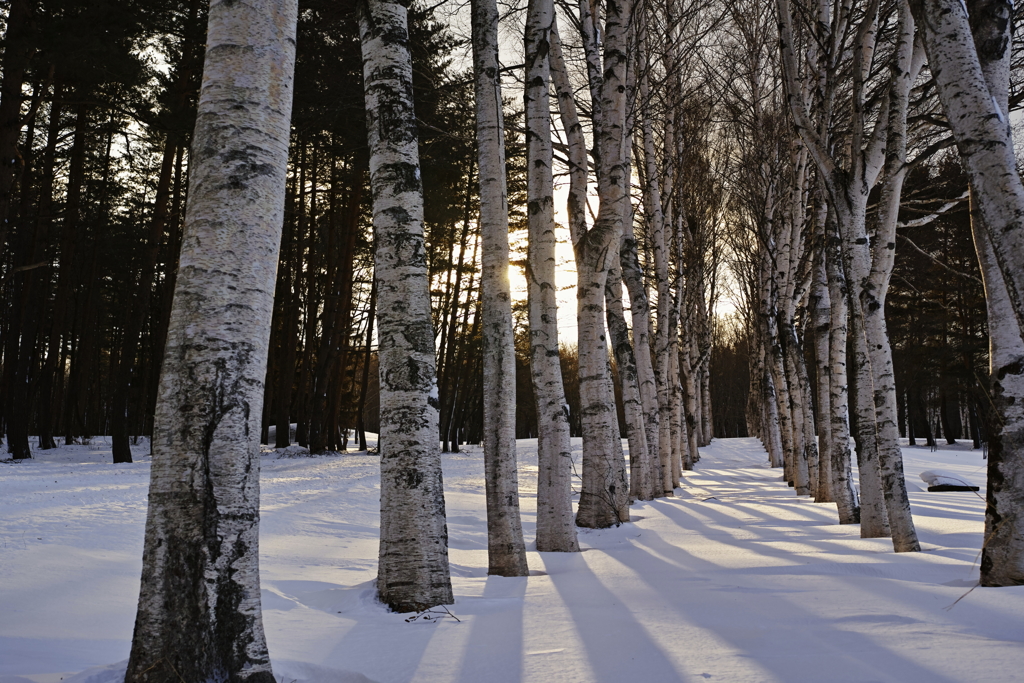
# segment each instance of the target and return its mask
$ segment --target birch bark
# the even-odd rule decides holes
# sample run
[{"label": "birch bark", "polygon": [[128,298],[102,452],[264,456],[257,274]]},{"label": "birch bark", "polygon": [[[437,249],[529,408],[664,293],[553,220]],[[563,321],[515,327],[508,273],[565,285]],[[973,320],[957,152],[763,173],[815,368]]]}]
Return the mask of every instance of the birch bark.
[{"label": "birch bark", "polygon": [[423,235],[423,204],[412,86],[412,71],[406,6],[398,2],[367,0],[358,15],[362,49],[374,224],[380,388],[381,530],[377,588],[380,600],[398,612],[418,611],[454,601],[450,579],[438,429],[438,398],[427,266]]},{"label": "birch bark", "polygon": [[809,306],[812,320],[816,377],[815,386],[818,412],[817,431],[819,460],[818,465],[818,477],[814,500],[821,503],[833,502],[832,485],[832,469],[829,465],[828,455],[832,439],[831,416],[831,368],[829,350],[831,321],[830,314],[831,302],[829,294],[825,260],[825,216],[818,215],[817,224],[818,247],[815,254],[814,271],[814,278]]},{"label": "birch bark", "polygon": [[769,455],[770,466],[774,468],[781,468],[784,464],[783,447],[778,410],[778,401],[772,376],[765,364],[764,358],[765,354],[762,348],[760,354],[759,371],[762,378],[763,396],[762,403],[764,407],[764,439]]},{"label": "birch bark", "polygon": [[[659,453],[659,414],[657,392],[657,383],[652,355],[652,343],[650,303],[644,282],[644,275],[639,262],[638,247],[632,220],[626,220],[623,226],[623,235],[620,250],[621,273],[630,297],[633,343],[643,412],[647,451],[650,460],[651,478],[648,496],[664,497],[661,474],[661,461]],[[653,134],[649,109],[640,110],[641,119],[643,155],[639,163],[644,164],[645,176],[643,199],[648,222],[652,212],[661,213],[661,200],[654,151]],[[637,44],[638,63],[646,64],[646,22],[640,17]],[[642,102],[649,102],[650,92],[647,70],[642,68],[640,76],[640,96]]]},{"label": "birch bark", "polygon": [[295,0],[252,0],[247,3],[216,1],[210,5],[205,64],[190,166],[190,183],[183,241],[155,417],[151,477],[139,603],[126,681],[158,682],[213,680],[274,683],[261,618],[258,557],[260,424],[285,191],[294,68],[297,7]]},{"label": "birch bark", "polygon": [[[981,566],[981,582],[983,586],[1024,585],[1024,345],[1018,328],[1014,325],[1007,293],[999,266],[987,235],[979,226],[975,231],[975,240],[985,284],[990,336],[990,385],[994,419],[989,420],[988,486],[986,496],[986,521]],[[972,208],[972,222],[981,222],[980,212]]]},{"label": "birch bark", "polygon": [[629,448],[629,489],[631,497],[642,500],[651,500],[651,469],[644,424],[643,408],[637,378],[637,366],[624,315],[621,271],[617,263],[610,267],[606,289],[607,322],[619,375]]},{"label": "birch bark", "polygon": [[840,524],[860,523],[860,508],[853,482],[850,434],[847,364],[848,352],[848,296],[845,274],[841,261],[839,239],[834,234],[834,227],[830,221],[826,223],[825,258],[829,297],[831,305],[829,338],[830,378],[830,413],[831,442],[827,453],[832,472],[832,491],[836,501]]},{"label": "birch bark", "polygon": [[885,299],[894,264],[896,227],[903,184],[907,169],[906,160],[907,115],[910,90],[922,66],[921,54],[915,62],[914,35],[914,22],[906,2],[900,2],[897,51],[891,63],[888,93],[888,118],[886,128],[886,155],[875,228],[871,243],[871,266],[868,276],[860,286],[860,309],[864,318],[865,335],[871,363],[880,473],[895,552],[919,551],[920,547],[913,522],[905,482],[897,421],[897,401],[891,349],[884,316]]},{"label": "birch bark", "polygon": [[[1006,285],[975,199],[972,196],[972,227],[986,292],[990,346],[990,385],[994,418],[989,420],[988,482],[986,500],[986,525],[981,564],[981,584],[987,586],[1024,585],[1024,339],[1014,322]],[[980,64],[990,91],[1005,116],[1007,112],[1010,68],[1010,38],[1012,6],[1002,0],[975,0],[969,4],[973,36]]]},{"label": "birch bark", "polygon": [[[538,485],[537,550],[542,551],[558,551],[571,552],[579,550],[572,514],[571,495],[571,474],[572,460],[567,411],[559,358],[555,272],[555,232],[553,200],[552,149],[547,85],[529,82],[526,97],[527,115],[528,251],[527,268],[532,380],[537,404],[538,434]],[[585,222],[586,172],[586,153],[578,123],[574,125],[570,117],[566,129],[570,137],[570,176],[569,211],[570,227]],[[552,14],[549,42],[551,61],[549,67],[555,74],[564,75],[556,28]],[[557,96],[564,116],[575,116],[571,90],[560,89]]]},{"label": "birch bark", "polygon": [[[521,523],[516,462],[515,420],[515,395],[506,388],[515,385],[515,356],[509,278],[508,214],[505,169],[505,143],[498,52],[498,12],[495,0],[472,0],[472,17],[478,162],[480,186],[480,220],[482,240],[481,292],[483,327],[483,437],[488,529],[488,573],[503,576],[527,576],[528,569]],[[526,98],[528,110],[543,88],[543,102],[535,104],[547,110],[547,36],[553,11],[549,0],[535,0],[530,3],[526,31],[528,74]],[[544,133],[530,126],[535,121],[529,119],[526,137]]]},{"label": "birch bark", "polygon": [[625,221],[620,256],[622,277],[626,284],[630,300],[633,344],[646,440],[646,446],[651,478],[645,499],[664,496],[661,472],[662,468],[659,452],[659,413],[656,378],[652,354],[652,342],[650,306],[639,261],[637,243],[633,228],[632,221]]},{"label": "birch bark", "polygon": [[[818,169],[833,206],[842,241],[842,254],[849,285],[851,338],[854,362],[852,384],[856,387],[853,404],[856,416],[858,455],[862,488],[862,536],[887,535],[891,526],[895,551],[919,550],[904,483],[901,456],[895,424],[895,395],[892,383],[891,353],[884,327],[884,289],[891,271],[892,263],[884,233],[872,246],[866,227],[867,201],[886,158],[901,160],[899,147],[906,124],[906,95],[915,75],[910,73],[913,51],[912,24],[904,2],[901,6],[899,35],[888,85],[880,103],[877,121],[871,127],[865,91],[878,43],[878,1],[870,2],[851,36],[852,67],[851,130],[849,137],[849,169],[841,168],[814,130],[796,75],[798,70],[793,40],[792,21],[788,0],[778,0],[780,19],[780,43],[791,113]],[[889,201],[895,196],[897,207],[902,177],[888,183]],[[869,490],[877,484],[882,491]]]},{"label": "birch bark", "polygon": [[[644,158],[646,166],[647,185],[644,195],[645,208],[650,227],[657,288],[657,324],[655,336],[656,382],[659,433],[658,438],[658,450],[664,496],[674,496],[674,486],[672,462],[674,455],[671,438],[672,407],[669,368],[670,339],[672,325],[669,262],[670,243],[663,212],[663,204],[659,185],[656,181],[656,156],[653,136],[649,120],[645,116],[643,125],[644,145]],[[665,126],[666,147],[672,148],[673,129],[671,121]],[[647,79],[642,76],[641,85]]]},{"label": "birch bark", "polygon": [[[617,259],[628,192],[626,133],[627,49],[626,40],[632,9],[631,0],[607,0],[603,49],[603,68],[597,90],[600,99],[593,108],[601,113],[595,120],[595,140],[597,151],[599,211],[593,225],[574,245],[578,273],[577,296],[579,367],[583,433],[583,465],[581,493],[576,522],[579,527],[603,528],[629,521],[628,502],[628,484],[618,428],[605,329],[605,288],[612,257]],[[596,40],[587,50],[594,51]]]},{"label": "birch bark", "polygon": [[[860,488],[860,522],[862,538],[889,537],[891,533],[882,485],[878,456],[871,370],[861,315],[848,315],[849,326],[848,331],[849,358],[854,370],[848,377],[852,399],[850,409],[853,435],[855,440]],[[847,309],[852,309],[860,305],[848,295]]]}]

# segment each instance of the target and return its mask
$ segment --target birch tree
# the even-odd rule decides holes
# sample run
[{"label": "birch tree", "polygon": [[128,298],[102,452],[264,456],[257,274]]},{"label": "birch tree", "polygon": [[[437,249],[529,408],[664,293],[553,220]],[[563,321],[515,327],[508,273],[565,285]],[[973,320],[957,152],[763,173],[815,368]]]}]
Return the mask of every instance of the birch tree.
[{"label": "birch tree", "polygon": [[[642,194],[648,233],[652,242],[658,302],[655,343],[657,363],[656,395],[658,410],[658,442],[657,450],[661,474],[662,493],[666,496],[674,496],[674,489],[678,482],[674,480],[672,465],[674,454],[670,437],[671,407],[668,367],[668,360],[670,333],[670,310],[667,304],[671,299],[669,274],[668,245],[663,208],[652,120],[648,111],[641,116],[642,144],[645,181]],[[649,77],[646,69],[641,76],[641,97],[649,102]],[[641,33],[640,49],[645,50],[647,33]],[[666,136],[671,138],[671,126],[666,131]]]},{"label": "birch tree", "polygon": [[[506,388],[515,385],[515,356],[509,279],[508,207],[505,171],[505,146],[498,50],[498,12],[495,0],[472,0],[472,18],[478,163],[480,186],[480,218],[482,238],[482,260],[481,291],[483,324],[484,426],[483,430],[488,529],[488,573],[504,576],[526,576],[528,571],[519,507],[515,433],[515,395]],[[548,7],[547,25],[533,28],[537,43],[544,44],[554,7]],[[526,35],[531,36],[531,21],[537,21],[531,4]],[[546,46],[534,50],[547,53]],[[542,80],[546,95],[547,78]]]},{"label": "birch tree", "polygon": [[578,275],[577,296],[580,378],[583,430],[583,467],[581,493],[576,522],[579,527],[603,528],[629,521],[628,484],[618,429],[605,328],[605,292],[611,255],[617,255],[628,196],[626,133],[626,85],[627,33],[632,11],[632,0],[610,0],[605,7],[605,23],[602,42],[598,23],[587,0],[580,2],[580,22],[589,64],[593,64],[599,44],[604,50],[601,70],[589,69],[594,122],[599,210],[593,225],[574,242]]},{"label": "birch tree", "polygon": [[930,2],[912,2],[928,54],[930,67],[971,184],[971,223],[984,283],[988,316],[991,406],[985,536],[982,549],[981,582],[986,587],[1024,584],[1024,342],[1020,327],[1019,298],[1020,251],[1013,255],[1014,242],[1020,242],[1022,206],[1009,126],[1008,99],[1013,4],[997,0],[975,0],[964,6]]},{"label": "birch tree", "polygon": [[[652,353],[653,342],[650,303],[639,258],[638,244],[634,229],[634,218],[632,214],[624,219],[620,251],[620,270],[629,294],[633,350],[646,442],[647,465],[640,464],[639,480],[634,484],[631,473],[631,489],[637,497],[645,500],[666,495],[662,480],[662,465],[659,453],[659,415],[656,378]],[[639,102],[633,106],[634,119],[639,118],[645,152],[637,161],[641,178],[653,170],[657,186],[655,161],[653,157],[652,106],[646,45],[648,40],[647,31],[650,9],[646,4],[639,7],[635,20],[637,26],[635,52],[636,65],[632,71],[639,72],[631,80],[639,80]],[[643,184],[643,196],[647,196],[651,182],[649,176]],[[649,163],[646,152],[649,140],[651,155]],[[637,125],[635,121],[629,128],[635,132]],[[661,211],[659,195],[656,210]],[[645,199],[644,205],[652,204],[652,200]],[[633,450],[631,445],[631,464]]]},{"label": "birch tree", "polygon": [[[899,149],[899,140],[906,125],[906,100],[916,75],[913,69],[913,22],[904,2],[897,3],[898,17],[890,71],[877,94],[881,102],[876,119],[867,105],[873,62],[880,47],[878,41],[880,17],[878,0],[870,0],[853,15],[853,5],[840,4],[831,19],[826,11],[817,25],[828,27],[833,36],[852,36],[848,48],[840,38],[832,42],[832,78],[836,78],[837,52],[851,51],[852,88],[850,102],[851,126],[844,160],[838,157],[811,120],[801,80],[789,0],[778,0],[780,23],[780,45],[791,115],[798,131],[816,165],[835,213],[843,247],[841,252],[848,277],[854,366],[851,378],[858,429],[858,459],[862,482],[861,530],[864,537],[892,535],[896,552],[919,550],[906,491],[896,425],[896,407],[890,348],[884,324],[884,296],[893,265],[889,253],[895,245],[877,230],[873,244],[867,230],[867,204],[870,192],[882,173],[887,158],[898,158],[897,167],[906,159]],[[885,173],[887,201],[898,204],[902,180]],[[895,222],[891,210],[879,220]],[[877,501],[870,497],[879,490]]]},{"label": "birch tree", "polygon": [[283,215],[292,91],[297,7],[295,0],[253,0],[247,3],[216,1],[210,5],[204,74],[190,164],[190,185],[183,241],[155,419],[153,453],[140,597],[126,681],[220,680],[274,683],[261,617],[258,553],[259,517],[259,435],[276,270]]},{"label": "birch tree", "polygon": [[860,523],[860,506],[853,484],[849,413],[847,362],[848,317],[847,312],[848,293],[846,287],[845,272],[842,267],[839,240],[829,218],[826,218],[824,241],[822,245],[830,307],[829,332],[829,415],[822,415],[822,419],[829,419],[831,443],[822,448],[828,451],[828,460],[832,473],[832,492],[837,505],[840,524]]},{"label": "birch tree", "polygon": [[555,233],[553,187],[553,153],[550,128],[549,77],[554,72],[562,115],[569,135],[572,158],[569,215],[571,225],[583,220],[586,192],[586,154],[565,73],[553,10],[547,7],[547,0],[531,0],[526,34],[527,82],[524,94],[527,132],[528,254],[526,266],[531,356],[531,374],[537,405],[538,437],[538,479],[537,550],[542,551],[579,551],[572,517],[571,490],[572,459],[567,410],[560,365],[557,326],[557,294],[555,278]]},{"label": "birch tree", "polygon": [[369,0],[360,6],[359,19],[373,199],[380,389],[381,529],[377,590],[380,600],[397,612],[419,611],[453,601],[447,550],[447,537],[438,434],[438,394],[436,385],[434,340],[423,234],[423,202],[413,98],[407,7],[400,2]]}]

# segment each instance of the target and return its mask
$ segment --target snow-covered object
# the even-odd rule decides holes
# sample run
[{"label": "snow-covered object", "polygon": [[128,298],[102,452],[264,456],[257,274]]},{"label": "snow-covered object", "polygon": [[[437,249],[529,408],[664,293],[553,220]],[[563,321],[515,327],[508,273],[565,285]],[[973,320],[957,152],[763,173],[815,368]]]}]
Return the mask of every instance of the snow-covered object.
[{"label": "snow-covered object", "polygon": [[972,484],[961,476],[942,471],[934,470],[927,470],[920,474],[921,479],[925,481],[928,485],[928,491],[932,492],[943,491],[978,491],[979,487]]}]

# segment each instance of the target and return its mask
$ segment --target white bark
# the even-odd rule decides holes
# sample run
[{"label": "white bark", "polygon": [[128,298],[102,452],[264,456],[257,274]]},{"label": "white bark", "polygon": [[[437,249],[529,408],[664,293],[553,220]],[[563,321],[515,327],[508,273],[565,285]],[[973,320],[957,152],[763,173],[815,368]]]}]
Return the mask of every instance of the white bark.
[{"label": "white bark", "polygon": [[[557,305],[555,277],[555,247],[552,158],[547,81],[541,87],[533,86],[526,92],[527,122],[527,143],[528,221],[529,239],[527,268],[532,380],[537,404],[538,430],[538,491],[537,546],[539,551],[579,551],[572,513],[571,496],[571,475],[572,459],[565,396],[562,382],[557,331]],[[582,192],[578,186],[579,170],[573,170],[576,185],[570,193],[569,208],[570,222],[585,220],[586,170],[585,148],[580,162],[578,140],[573,157],[582,167]],[[549,37],[550,45],[558,48],[553,13]],[[548,68],[565,73],[559,56]],[[571,128],[582,138],[577,125]]]},{"label": "white bark", "polygon": [[[993,413],[988,421],[989,432],[988,477],[985,532],[981,563],[981,583],[985,586],[1024,585],[1024,339],[1014,320],[1008,293],[992,245],[982,224],[983,219],[972,198],[972,227],[986,292],[990,346],[990,384]],[[1005,116],[1007,112],[1010,65],[1008,10],[1013,10],[1004,0],[976,0],[970,3],[973,35],[980,63],[989,89]]]},{"label": "white bark", "polygon": [[[498,12],[495,0],[472,0],[472,19],[482,252],[481,293],[483,345],[483,440],[488,531],[488,573],[501,576],[527,576],[528,569],[520,515],[516,457],[515,424],[515,394],[506,389],[515,385],[515,355],[509,277],[508,210],[505,171],[505,145],[498,51]],[[547,97],[547,59],[536,59],[538,45],[544,46],[553,11],[549,0],[534,0],[527,26],[528,59],[533,57],[527,76],[543,80],[539,86],[528,89],[527,97],[536,94],[537,87],[543,89],[545,110]],[[538,33],[529,52],[531,30]]]},{"label": "white bark", "polygon": [[685,406],[686,444],[686,454],[683,460],[684,469],[691,470],[699,458],[698,443],[699,438],[698,397],[697,370],[694,358],[694,345],[692,337],[683,343],[682,363],[684,367],[682,375]]},{"label": "white bark", "polygon": [[810,398],[807,392],[806,370],[797,335],[794,328],[794,318],[806,288],[799,267],[804,250],[803,231],[805,210],[804,205],[807,181],[807,150],[797,139],[792,139],[789,152],[793,171],[788,183],[785,209],[780,220],[774,222],[781,232],[775,272],[777,297],[774,307],[777,311],[779,343],[782,347],[786,382],[790,403],[790,423],[793,441],[791,460],[794,487],[797,495],[813,495],[812,486],[814,482],[809,466],[809,454],[813,440],[813,432],[810,427],[810,413],[807,405]]},{"label": "white bark", "polygon": [[786,337],[787,367],[790,368],[791,390],[793,401],[794,430],[799,432],[799,439],[795,457],[797,481],[806,482],[803,488],[797,483],[798,490],[805,488],[808,495],[815,496],[818,478],[817,465],[817,449],[813,427],[813,417],[810,404],[811,398],[809,381],[803,354],[796,332],[791,326],[787,326]]},{"label": "white bark", "polygon": [[[1024,343],[1012,316],[1007,291],[987,235],[979,226],[974,233],[985,284],[990,336],[990,382],[994,419],[989,419],[988,487],[986,501],[986,523],[981,565],[981,581],[984,586],[1024,585]],[[980,217],[973,216],[975,225]]]},{"label": "white bark", "polygon": [[661,462],[659,451],[659,414],[656,379],[652,355],[652,335],[650,329],[650,306],[643,280],[643,273],[640,267],[632,221],[627,221],[624,226],[624,235],[620,251],[620,264],[630,297],[633,345],[645,432],[647,454],[650,461],[651,479],[642,500],[665,496],[665,491],[662,485]]},{"label": "white bark", "polygon": [[686,456],[688,439],[685,422],[683,391],[679,363],[679,343],[677,338],[670,346],[669,370],[672,409],[670,425],[672,444],[672,478],[674,487],[680,486],[681,473],[684,468],[683,460]]},{"label": "white bark", "polygon": [[900,3],[900,18],[897,51],[891,67],[884,180],[882,185],[871,252],[871,268],[868,276],[861,286],[859,296],[869,354],[871,362],[880,473],[895,552],[919,551],[920,547],[913,522],[904,476],[897,421],[897,401],[891,349],[884,319],[885,299],[894,264],[896,228],[903,182],[906,172],[906,136],[909,93],[921,67],[920,56],[914,64],[914,23],[907,4]]},{"label": "white bark", "polygon": [[412,65],[408,45],[407,9],[403,4],[381,0],[368,0],[359,13],[370,158],[370,177],[373,196],[380,388],[381,533],[377,588],[380,599],[397,612],[416,611],[453,602],[447,550],[447,537],[438,434],[438,399],[427,267],[423,236],[423,204],[412,88]]},{"label": "white bark", "polygon": [[[893,175],[896,168],[903,170],[900,148],[906,124],[906,95],[914,79],[912,25],[905,4],[901,5],[899,40],[887,91],[881,102],[877,120],[872,127],[864,93],[878,38],[878,2],[871,2],[852,35],[851,129],[847,156],[849,169],[841,169],[811,122],[797,78],[797,64],[793,40],[792,21],[788,0],[778,0],[780,19],[780,43],[791,113],[826,186],[842,239],[844,264],[850,288],[850,322],[854,354],[852,383],[856,388],[853,404],[857,422],[858,461],[861,465],[862,537],[887,535],[891,524],[895,551],[919,550],[904,482],[895,419],[895,397],[891,366],[891,351],[884,327],[884,292],[892,266],[890,242],[883,231],[871,245],[865,223],[868,198],[887,157],[892,160],[884,190],[888,204],[898,206],[902,177]],[[883,491],[870,490],[877,484]],[[878,516],[885,514],[885,524]]]},{"label": "white bark", "polygon": [[[632,220],[626,220],[623,226],[623,234],[620,249],[620,267],[630,297],[633,342],[644,421],[651,474],[650,489],[644,496],[659,497],[664,495],[661,474],[661,461],[659,453],[659,414],[657,394],[657,383],[652,355],[652,344],[650,304],[644,282],[644,275],[639,262],[638,249]],[[649,108],[640,111],[644,154],[639,163],[644,164],[647,180],[643,194],[645,211],[652,203],[660,214],[661,206],[656,170],[652,180],[652,169],[657,169],[654,160],[654,147]],[[641,19],[637,49],[640,63],[645,63],[645,25]],[[640,75],[640,96],[642,101],[649,102],[649,86],[646,68]],[[648,192],[653,192],[654,199],[648,200]]]},{"label": "white bark", "polygon": [[[669,237],[666,229],[656,163],[656,155],[653,134],[649,118],[645,116],[642,121],[644,146],[644,160],[646,171],[646,184],[643,196],[655,263],[655,275],[657,286],[657,324],[655,337],[656,393],[658,408],[658,451],[664,495],[673,495],[675,483],[672,474],[673,450],[671,440],[671,388],[669,382],[669,350],[671,331],[671,300],[669,268]],[[671,147],[672,125],[670,121],[666,128],[666,145]],[[643,89],[647,76],[643,73],[641,83]]]},{"label": "white bark", "polygon": [[[595,112],[595,139],[597,154],[599,211],[594,224],[574,245],[577,264],[577,302],[579,367],[583,436],[582,487],[576,522],[579,527],[602,528],[628,521],[628,484],[619,434],[605,330],[605,287],[611,260],[617,258],[628,195],[626,109],[626,37],[632,9],[631,0],[608,0],[603,45],[603,68],[597,90],[600,99],[593,103]],[[596,42],[586,48],[592,53]]]},{"label": "white bark", "polygon": [[[707,352],[707,358],[700,368],[700,380],[701,410],[702,440],[701,445],[706,446],[710,445],[713,435],[713,418],[711,398],[710,379],[710,352]],[[708,344],[710,345],[710,335]]]},{"label": "white bark", "polygon": [[828,457],[832,471],[832,492],[837,505],[840,524],[860,523],[860,509],[853,483],[851,450],[849,445],[850,435],[847,363],[848,327],[848,294],[845,275],[841,261],[839,239],[833,234],[834,228],[829,221],[826,225],[826,269],[831,311],[829,338],[830,378],[830,417],[831,443],[828,448]]},{"label": "white bark", "polygon": [[[849,315],[850,359],[853,365],[849,380],[852,392],[850,411],[853,422],[860,487],[860,521],[862,538],[889,537],[891,534],[878,461],[872,376],[866,341],[863,329],[863,318],[858,315]],[[848,310],[859,306],[858,302],[848,300]]]},{"label": "white bark", "polygon": [[265,375],[283,215],[294,67],[297,6],[295,0],[252,0],[247,3],[211,2],[205,63],[190,165],[190,183],[182,247],[155,416],[152,465],[140,597],[126,680],[154,683],[213,680],[256,683],[274,683],[261,618],[258,552],[259,510],[259,439]]},{"label": "white bark", "polygon": [[770,463],[773,468],[780,468],[784,466],[784,448],[778,408],[779,402],[777,396],[773,378],[771,373],[762,361],[761,370],[763,378],[764,395],[763,401],[765,416],[764,420],[766,434],[764,438],[769,455]]},{"label": "white bark", "polygon": [[825,225],[827,209],[823,205],[817,208],[816,227],[817,247],[814,259],[814,276],[809,306],[812,328],[816,374],[815,388],[818,408],[817,431],[818,476],[814,496],[815,502],[824,503],[833,502],[832,485],[832,470],[828,457],[832,441],[831,424],[831,370],[829,341],[831,322],[830,310],[831,306],[825,262]]},{"label": "white bark", "polygon": [[617,264],[610,268],[606,290],[607,322],[619,375],[629,448],[629,489],[631,498],[646,500],[652,499],[651,463],[647,449],[647,437],[645,429],[643,409],[637,377],[636,362],[624,315],[621,273]]}]

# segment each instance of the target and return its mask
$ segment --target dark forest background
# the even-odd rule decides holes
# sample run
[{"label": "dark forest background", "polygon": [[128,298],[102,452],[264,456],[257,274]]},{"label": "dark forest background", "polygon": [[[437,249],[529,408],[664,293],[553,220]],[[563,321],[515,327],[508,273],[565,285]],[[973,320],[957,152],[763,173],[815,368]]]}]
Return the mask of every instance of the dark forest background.
[{"label": "dark forest background", "polygon": [[[201,75],[206,5],[198,0],[94,0],[90,2],[12,0],[3,6],[0,113],[0,424],[13,457],[27,456],[31,434],[42,449],[109,434],[117,461],[129,461],[131,439],[150,433],[188,188],[188,149]],[[263,440],[280,447],[294,440],[316,452],[346,448],[351,430],[377,431],[376,362],[373,346],[374,290],[360,50],[352,0],[301,0],[295,94],[286,206],[266,388]],[[429,10],[413,9],[411,25],[441,406],[441,438],[446,450],[480,439],[482,429],[477,201],[471,76],[453,68],[451,56],[460,43]],[[987,344],[983,291],[971,240],[966,202],[930,223],[902,229],[887,310],[896,366],[901,430],[913,440],[984,438],[978,425],[979,378],[985,375]],[[737,320],[718,319],[711,359],[714,436],[745,436],[749,344]],[[912,225],[916,210],[962,196],[967,184],[955,160],[917,171],[907,182],[905,220]],[[518,102],[507,102],[510,203],[514,232],[523,229],[524,173]],[[517,431],[520,438],[537,435],[523,316],[517,315]],[[562,364],[571,417],[580,416],[575,351],[565,347]]]}]

